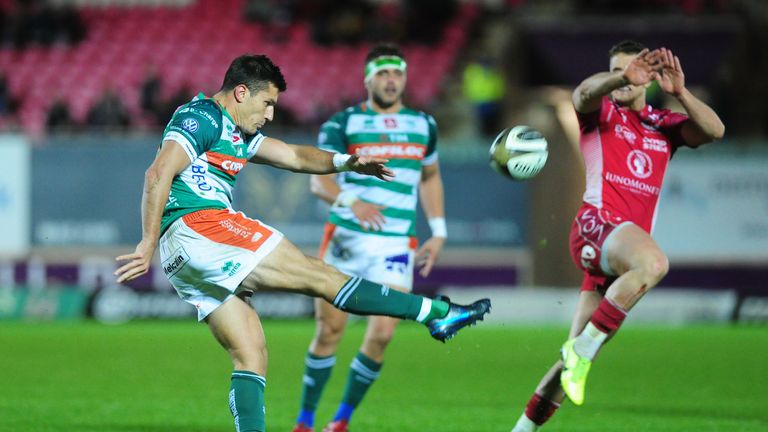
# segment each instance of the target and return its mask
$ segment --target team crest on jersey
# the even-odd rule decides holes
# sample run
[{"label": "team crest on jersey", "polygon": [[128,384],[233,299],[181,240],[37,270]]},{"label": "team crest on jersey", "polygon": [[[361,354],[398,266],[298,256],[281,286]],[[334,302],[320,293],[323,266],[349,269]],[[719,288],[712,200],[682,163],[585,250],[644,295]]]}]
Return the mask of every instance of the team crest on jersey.
[{"label": "team crest on jersey", "polygon": [[182,129],[186,130],[192,133],[196,132],[199,128],[199,123],[193,118],[185,118],[181,123],[181,125]]},{"label": "team crest on jersey", "polygon": [[639,150],[632,150],[627,157],[627,165],[630,171],[636,177],[642,179],[648,178],[652,173],[652,160],[647,154]]},{"label": "team crest on jersey", "polygon": [[394,118],[389,117],[384,119],[384,124],[386,128],[393,129],[398,127],[397,122],[398,121]]},{"label": "team crest on jersey", "polygon": [[633,144],[634,144],[637,137],[636,133],[631,130],[628,127],[621,125],[616,124],[614,130],[615,134],[618,138],[623,139]]}]

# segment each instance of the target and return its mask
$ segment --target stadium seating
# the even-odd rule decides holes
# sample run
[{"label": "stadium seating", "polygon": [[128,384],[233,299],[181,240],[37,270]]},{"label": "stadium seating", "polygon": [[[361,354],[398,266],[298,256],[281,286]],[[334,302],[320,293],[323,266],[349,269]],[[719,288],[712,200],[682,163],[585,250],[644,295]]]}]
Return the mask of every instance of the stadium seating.
[{"label": "stadium seating", "polygon": [[[35,135],[43,132],[46,114],[56,95],[60,95],[69,103],[74,121],[83,122],[89,108],[107,87],[116,88],[138,125],[142,124],[138,92],[148,64],[156,65],[163,78],[163,98],[168,97],[182,87],[212,93],[217,89],[227,66],[233,57],[246,52],[267,54],[281,67],[287,79],[289,91],[282,96],[280,103],[301,122],[315,123],[341,107],[343,103],[361,99],[365,95],[362,83],[362,62],[369,45],[320,47],[311,41],[307,22],[292,23],[286,41],[276,42],[264,37],[267,31],[264,25],[245,22],[242,16],[242,0],[199,0],[188,7],[148,6],[131,7],[111,6],[81,8],[80,13],[87,27],[87,38],[76,46],[30,47],[18,52],[8,47],[0,48],[0,69],[7,74],[11,93],[21,101],[19,117],[25,131]],[[416,107],[428,106],[439,92],[443,76],[449,73],[455,59],[467,36],[469,24],[476,14],[473,5],[466,5],[446,29],[437,46],[405,45],[404,50],[409,62],[409,104]]]}]

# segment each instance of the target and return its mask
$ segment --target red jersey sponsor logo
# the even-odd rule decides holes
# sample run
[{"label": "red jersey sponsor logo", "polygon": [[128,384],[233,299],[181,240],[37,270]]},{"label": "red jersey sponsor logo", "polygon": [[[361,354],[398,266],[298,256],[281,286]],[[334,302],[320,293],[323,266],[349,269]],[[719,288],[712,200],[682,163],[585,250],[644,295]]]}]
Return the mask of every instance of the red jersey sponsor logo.
[{"label": "red jersey sponsor logo", "polygon": [[647,137],[643,137],[642,144],[643,149],[665,153],[669,152],[668,151],[668,145],[666,140],[662,139]]},{"label": "red jersey sponsor logo", "polygon": [[634,192],[640,193],[646,195],[651,195],[655,196],[659,195],[660,187],[656,186],[617,174],[610,172],[606,172],[606,180],[611,183],[622,185]]}]

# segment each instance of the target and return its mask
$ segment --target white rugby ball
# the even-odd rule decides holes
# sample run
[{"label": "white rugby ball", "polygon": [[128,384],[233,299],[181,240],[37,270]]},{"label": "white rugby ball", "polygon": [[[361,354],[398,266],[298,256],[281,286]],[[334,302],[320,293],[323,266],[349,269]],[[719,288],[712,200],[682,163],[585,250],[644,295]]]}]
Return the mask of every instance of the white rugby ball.
[{"label": "white rugby ball", "polygon": [[490,164],[492,168],[503,175],[516,180],[526,180],[535,177],[545,165],[548,157],[548,143],[540,132],[528,126],[520,125],[502,131],[495,139],[490,149]]}]

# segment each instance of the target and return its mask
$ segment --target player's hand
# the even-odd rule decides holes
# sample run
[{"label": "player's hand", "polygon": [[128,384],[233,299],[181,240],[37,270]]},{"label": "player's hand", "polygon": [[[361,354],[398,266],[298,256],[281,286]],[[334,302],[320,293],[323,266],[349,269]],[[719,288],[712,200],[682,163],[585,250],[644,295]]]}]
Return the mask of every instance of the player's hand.
[{"label": "player's hand", "polygon": [[416,266],[420,268],[419,273],[422,277],[426,277],[429,275],[441,252],[446,240],[444,237],[431,237],[416,251]]},{"label": "player's hand", "polygon": [[679,96],[685,88],[685,78],[679,58],[672,53],[672,51],[665,48],[661,48],[661,62],[662,66],[661,70],[657,76],[656,80],[663,91],[673,96]]},{"label": "player's hand", "polygon": [[136,247],[135,252],[117,257],[115,261],[129,261],[114,272],[117,277],[117,283],[120,283],[132,280],[148,272],[151,260],[155,250],[156,245],[143,239]]},{"label": "player's hand", "polygon": [[358,199],[352,204],[350,208],[360,222],[362,228],[366,231],[380,231],[385,222],[385,218],[382,213],[382,210],[386,207],[383,206],[363,201]]},{"label": "player's hand", "polygon": [[655,79],[662,67],[661,52],[659,49],[651,51],[644,48],[625,68],[623,74],[628,84],[637,86],[644,85]]},{"label": "player's hand", "polygon": [[347,162],[347,164],[352,172],[353,171],[362,174],[374,176],[385,181],[391,181],[395,176],[394,172],[385,166],[388,161],[388,159],[370,157],[361,157],[353,154]]}]

